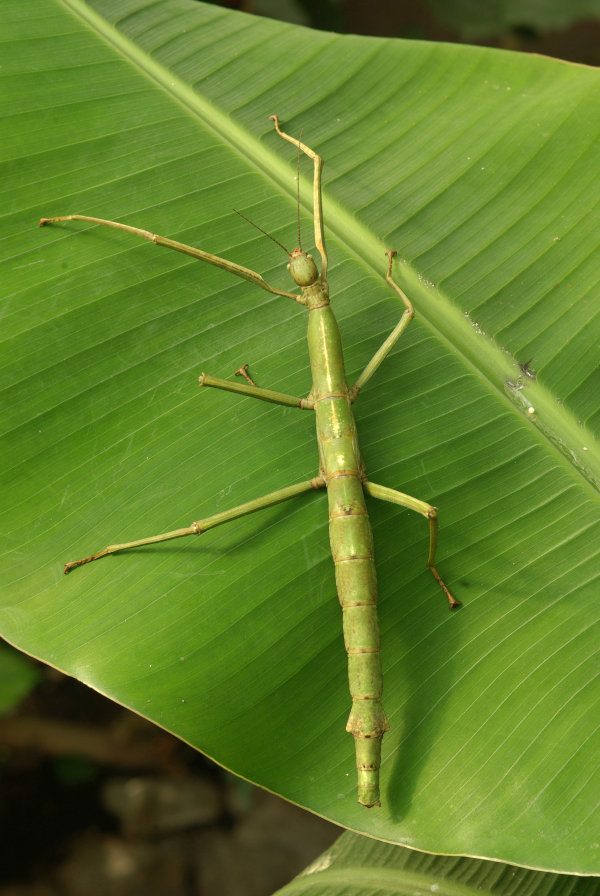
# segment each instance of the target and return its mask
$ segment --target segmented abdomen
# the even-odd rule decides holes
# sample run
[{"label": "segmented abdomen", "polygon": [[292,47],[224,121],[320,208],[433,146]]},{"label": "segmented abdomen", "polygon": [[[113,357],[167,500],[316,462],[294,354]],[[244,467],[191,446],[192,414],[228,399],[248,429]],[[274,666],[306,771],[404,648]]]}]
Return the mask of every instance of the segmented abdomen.
[{"label": "segmented abdomen", "polygon": [[331,549],[335,565],[337,591],[343,613],[343,628],[345,645],[348,656],[348,674],[352,706],[346,728],[355,738],[359,803],[369,807],[379,804],[379,770],[381,759],[381,742],[384,733],[389,727],[381,702],[382,682],[379,623],[376,604],[377,588],[372,535],[363,495],[362,485],[357,475],[331,478],[328,483]]},{"label": "segmented abdomen", "polygon": [[361,479],[361,463],[352,411],[346,398],[332,396],[319,400],[317,410],[317,419],[320,430],[321,463],[324,469],[328,489],[330,545],[335,566],[337,591],[343,614],[343,631],[348,660],[348,674],[352,706],[346,729],[354,736],[358,777],[358,801],[365,806],[379,805],[379,770],[381,759],[381,742],[384,733],[389,727],[381,702],[382,682],[379,623],[377,611],[377,587],[372,534]]},{"label": "segmented abdomen", "polygon": [[319,447],[321,472],[325,476],[328,490],[330,543],[334,561],[338,596],[343,612],[343,631],[348,660],[348,673],[352,706],[346,729],[354,736],[358,777],[358,801],[368,807],[379,805],[379,775],[382,736],[389,727],[381,702],[382,685],[376,575],[373,554],[373,539],[362,486],[363,470],[354,418],[349,400],[338,327],[330,306],[311,310],[309,320],[309,345]]}]

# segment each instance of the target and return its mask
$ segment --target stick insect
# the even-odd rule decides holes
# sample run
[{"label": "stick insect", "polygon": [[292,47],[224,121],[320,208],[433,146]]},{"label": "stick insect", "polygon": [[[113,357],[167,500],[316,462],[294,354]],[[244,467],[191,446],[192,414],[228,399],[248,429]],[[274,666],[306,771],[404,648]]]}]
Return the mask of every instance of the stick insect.
[{"label": "stick insect", "polygon": [[284,488],[173,531],[111,546],[65,565],[64,572],[116,552],[191,535],[199,535],[212,528],[316,489],[326,489],[328,498],[330,542],[335,569],[337,591],[343,614],[343,631],[348,660],[348,675],[352,706],[346,729],[354,736],[358,782],[358,802],[368,808],[380,805],[379,778],[382,739],[389,726],[382,704],[382,676],[376,578],[372,534],[364,495],[400,505],[419,513],[429,521],[429,552],[427,565],[446,596],[451,609],[460,606],[437,571],[434,563],[438,532],[437,507],[368,479],[359,446],[352,406],[364,386],[369,381],[412,320],[415,309],[392,277],[394,251],[389,251],[385,279],[405,306],[399,322],[350,388],[347,384],[339,328],[330,304],[327,277],[327,256],[323,229],[321,179],[323,159],[308,146],[281,130],[277,115],[271,119],[279,136],[297,148],[299,165],[301,152],[313,161],[313,207],[315,243],[323,262],[320,275],[313,258],[302,250],[298,225],[299,247],[289,254],[288,269],[301,294],[290,292],[268,285],[260,274],[229,261],[162,236],[121,223],[78,214],[41,219],[40,226],[69,220],[86,221],[118,229],[217,266],[270,292],[291,299],[308,309],[308,347],[313,384],[307,397],[301,398],[259,387],[250,380],[234,382],[201,373],[200,386],[216,388],[270,402],[315,412],[319,459],[319,473],[307,481]]}]

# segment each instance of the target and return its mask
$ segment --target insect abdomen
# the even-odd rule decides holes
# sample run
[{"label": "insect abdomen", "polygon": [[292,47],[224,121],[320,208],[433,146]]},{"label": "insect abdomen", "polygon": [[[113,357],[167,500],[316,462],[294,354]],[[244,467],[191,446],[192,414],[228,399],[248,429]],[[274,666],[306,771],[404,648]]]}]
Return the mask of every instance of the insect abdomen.
[{"label": "insect abdomen", "polygon": [[354,736],[358,779],[358,802],[367,807],[379,805],[379,774],[382,736],[389,727],[381,702],[382,685],[376,575],[373,554],[373,539],[362,486],[363,467],[360,457],[356,427],[348,394],[338,327],[330,305],[310,311],[308,336],[313,382],[312,396],[315,404],[321,471],[326,480],[328,493],[330,544],[335,565],[337,592],[343,612],[343,631],[348,660],[348,673],[352,706],[346,729]]},{"label": "insect abdomen", "polygon": [[390,728],[381,703],[382,689],[379,622],[377,612],[377,588],[371,528],[366,510],[361,482],[358,476],[347,475],[330,479],[328,483],[331,549],[335,565],[337,592],[343,612],[343,626],[345,646],[348,656],[348,675],[352,706],[346,729],[354,736],[358,777],[358,802],[368,807],[379,805],[379,769],[381,761],[381,743],[384,732]]}]

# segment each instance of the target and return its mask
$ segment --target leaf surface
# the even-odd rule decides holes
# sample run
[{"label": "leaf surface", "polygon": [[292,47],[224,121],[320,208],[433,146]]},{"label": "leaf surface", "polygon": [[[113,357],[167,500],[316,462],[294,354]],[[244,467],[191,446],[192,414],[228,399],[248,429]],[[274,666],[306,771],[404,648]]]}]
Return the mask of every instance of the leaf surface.
[{"label": "leaf surface", "polygon": [[[0,628],[7,640],[162,725],[237,773],[356,831],[436,852],[476,854],[537,867],[589,873],[600,868],[598,740],[598,430],[598,71],[551,60],[486,49],[320,34],[183,0],[66,2],[7,0],[3,104],[4,290],[1,365],[2,394],[3,588]],[[354,406],[370,478],[438,505],[441,521],[438,566],[465,607],[451,616],[426,568],[427,526],[410,512],[370,500],[379,582],[386,711],[392,728],[383,741],[382,809],[367,811],[356,804],[353,742],[344,729],[349,706],[345,657],[329,547],[324,496],[315,493],[204,535],[104,559],[63,578],[62,564],[114,542],[167,531],[316,474],[317,454],[313,415],[197,387],[201,371],[228,378],[245,361],[259,385],[302,396],[310,389],[302,308],[207,266],[112,230],[75,224],[37,229],[38,218],[74,212],[113,218],[192,244],[258,271],[276,287],[290,288],[282,252],[231,212],[236,207],[291,249],[295,238],[295,153],[272,130],[270,113],[324,156],[324,205],[333,307],[340,320],[349,380],[353,382],[403,311],[383,279],[386,249],[399,249],[398,278],[415,303],[417,318]],[[302,233],[310,243],[310,165],[302,178]]]},{"label": "leaf surface", "polygon": [[379,842],[348,832],[288,885],[277,891],[277,896],[371,896],[378,894],[390,896],[428,896],[433,893],[444,896],[511,896],[526,893],[530,896],[596,896],[600,891],[600,880],[596,878],[583,879],[574,875],[563,875],[520,868],[502,863],[467,858],[426,854]]}]

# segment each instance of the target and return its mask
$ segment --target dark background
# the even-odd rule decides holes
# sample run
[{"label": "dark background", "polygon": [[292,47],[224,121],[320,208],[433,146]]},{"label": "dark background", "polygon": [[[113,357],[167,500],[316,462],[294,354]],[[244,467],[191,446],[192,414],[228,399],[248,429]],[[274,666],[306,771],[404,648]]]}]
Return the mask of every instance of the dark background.
[{"label": "dark background", "polygon": [[409,39],[465,43],[541,54],[595,66],[600,65],[600,0],[367,0],[242,0],[224,0],[213,4],[257,15],[261,15],[305,25],[320,30]]}]

